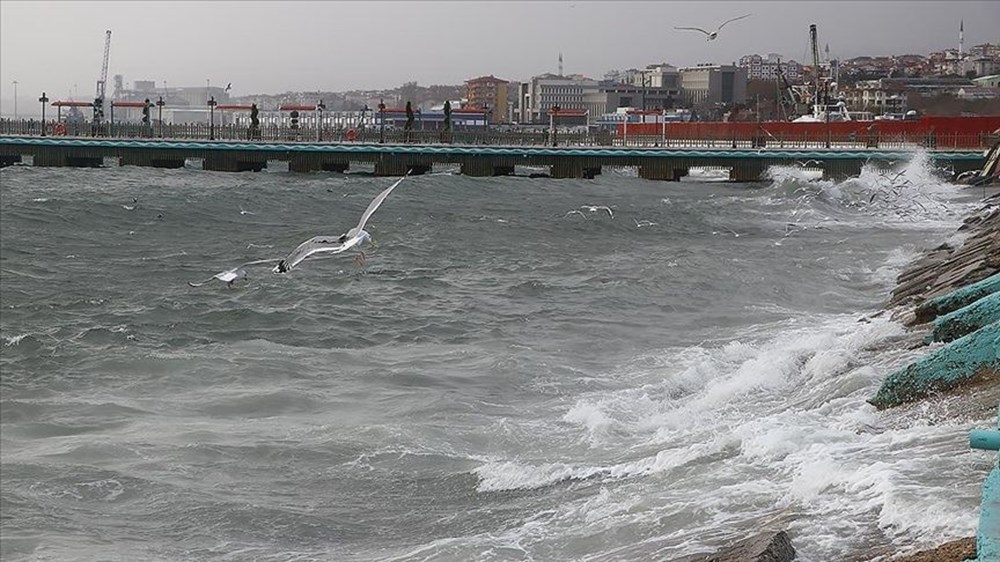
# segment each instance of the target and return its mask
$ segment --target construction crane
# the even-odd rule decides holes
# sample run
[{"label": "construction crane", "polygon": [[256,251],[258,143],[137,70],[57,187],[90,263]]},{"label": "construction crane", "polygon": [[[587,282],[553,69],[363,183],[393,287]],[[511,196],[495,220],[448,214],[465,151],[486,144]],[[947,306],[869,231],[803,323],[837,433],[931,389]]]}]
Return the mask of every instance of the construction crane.
[{"label": "construction crane", "polygon": [[106,30],[106,36],[101,73],[96,86],[96,94],[93,106],[94,110],[93,123],[96,127],[104,120],[104,104],[106,85],[109,63],[109,58],[111,35],[111,30]]}]

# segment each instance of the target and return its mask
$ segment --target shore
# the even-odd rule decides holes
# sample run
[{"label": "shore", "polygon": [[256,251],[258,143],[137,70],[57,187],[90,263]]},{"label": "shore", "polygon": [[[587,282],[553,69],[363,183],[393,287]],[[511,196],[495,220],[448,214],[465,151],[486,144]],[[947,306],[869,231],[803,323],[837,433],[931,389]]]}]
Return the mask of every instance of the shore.
[{"label": "shore", "polygon": [[[988,428],[996,418],[1000,395],[1000,364],[996,357],[996,343],[1000,330],[995,320],[995,302],[1000,295],[983,290],[964,299],[969,303],[955,302],[946,307],[939,305],[953,295],[960,295],[975,286],[994,285],[1000,271],[1000,191],[991,187],[992,195],[986,197],[978,212],[967,218],[959,230],[967,234],[961,246],[939,245],[909,266],[899,277],[885,308],[892,318],[903,323],[912,336],[908,341],[910,348],[927,347],[925,358],[942,352],[964,340],[979,336],[980,345],[986,345],[986,357],[975,356],[975,360],[948,364],[948,378],[935,378],[930,384],[911,376],[917,363],[888,376],[879,395],[893,384],[897,386],[885,394],[896,397],[893,401],[872,400],[882,411],[883,420],[887,426],[905,423],[917,416],[933,421],[983,422]],[[914,553],[909,549],[869,553],[858,559],[873,562],[891,560],[895,562],[961,562],[976,558],[976,529],[970,529],[970,536],[957,537],[935,548]],[[969,317],[972,303],[994,302],[992,315],[966,326],[953,337],[940,335],[950,312],[954,318],[964,313]]]},{"label": "shore", "polygon": [[[1000,297],[1000,187],[990,188],[977,210],[958,230],[966,236],[959,245],[942,244],[929,250],[898,275],[896,287],[877,316],[888,315],[908,328],[908,335],[896,343],[910,349],[927,349],[914,363],[888,375],[878,393],[868,401],[879,409],[884,427],[905,426],[918,418],[933,423],[948,422],[971,423],[987,428],[995,423],[1000,402]],[[687,556],[672,562],[794,562],[796,540],[785,531],[771,531],[748,537],[716,552]],[[976,529],[969,529],[969,536],[955,537],[936,547],[915,552],[912,547],[877,547],[863,552],[845,553],[844,560],[854,562],[963,562],[976,559]],[[970,474],[984,480],[986,475]]]}]

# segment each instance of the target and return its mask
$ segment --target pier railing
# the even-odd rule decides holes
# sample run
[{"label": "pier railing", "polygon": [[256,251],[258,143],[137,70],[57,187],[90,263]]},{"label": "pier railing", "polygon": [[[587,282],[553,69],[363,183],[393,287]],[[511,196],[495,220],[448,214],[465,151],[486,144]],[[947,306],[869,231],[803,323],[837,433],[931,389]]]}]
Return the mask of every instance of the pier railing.
[{"label": "pier railing", "polygon": [[450,131],[366,128],[298,127],[262,125],[253,133],[246,126],[230,124],[212,126],[204,123],[166,124],[104,123],[95,128],[92,124],[50,120],[43,122],[32,119],[0,119],[0,135],[94,137],[125,139],[158,138],[177,140],[208,140],[258,142],[429,144],[516,146],[572,146],[694,148],[814,149],[823,148],[854,150],[877,149],[986,150],[996,141],[991,134],[924,133],[895,133],[874,135],[795,133],[743,133],[726,135],[708,132],[697,134],[635,134],[628,130],[579,132],[575,130],[537,131],[515,131],[493,127],[468,128]]}]

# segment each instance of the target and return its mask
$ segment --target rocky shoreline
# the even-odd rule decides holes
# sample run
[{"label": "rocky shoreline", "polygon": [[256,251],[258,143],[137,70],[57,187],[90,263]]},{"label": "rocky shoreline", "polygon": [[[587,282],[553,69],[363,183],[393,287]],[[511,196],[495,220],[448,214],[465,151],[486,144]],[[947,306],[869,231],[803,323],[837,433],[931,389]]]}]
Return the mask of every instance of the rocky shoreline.
[{"label": "rocky shoreline", "polygon": [[[892,318],[904,324],[915,338],[914,348],[941,344],[910,365],[887,376],[877,395],[869,401],[888,415],[906,418],[912,410],[926,416],[929,410],[935,419],[967,421],[989,419],[996,416],[1000,397],[1000,227],[1000,192],[983,199],[983,206],[972,216],[967,218],[959,230],[968,233],[960,247],[946,244],[936,247],[906,269],[899,277],[885,308]],[[883,553],[858,559],[863,561],[924,562],[962,562],[976,559],[976,536],[956,538],[935,548],[901,556],[899,552]]]},{"label": "rocky shoreline", "polygon": [[[942,420],[978,421],[995,417],[1000,403],[1000,215],[1000,190],[994,189],[993,195],[983,199],[980,209],[965,220],[959,230],[967,235],[960,246],[943,244],[929,251],[898,276],[896,287],[878,315],[885,314],[906,326],[910,334],[904,344],[913,349],[926,347],[929,351],[915,362],[887,376],[878,393],[869,401],[881,410],[888,426],[902,422],[915,415]],[[754,535],[716,552],[682,557],[671,562],[793,562],[795,558],[794,540],[785,530]],[[976,559],[976,536],[960,537],[934,548],[915,553],[883,548],[846,557],[853,562],[958,562]]]}]

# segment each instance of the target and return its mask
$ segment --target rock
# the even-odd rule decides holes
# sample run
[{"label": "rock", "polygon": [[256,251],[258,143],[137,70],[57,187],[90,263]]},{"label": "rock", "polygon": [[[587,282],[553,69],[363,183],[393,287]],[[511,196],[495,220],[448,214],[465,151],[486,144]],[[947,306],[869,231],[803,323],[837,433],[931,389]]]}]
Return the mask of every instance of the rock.
[{"label": "rock", "polygon": [[962,562],[976,559],[976,537],[969,537],[946,543],[938,548],[921,551],[911,555],[898,558],[892,558],[893,562]]},{"label": "rock", "polygon": [[712,554],[698,554],[675,559],[670,562],[792,562],[795,558],[795,551],[785,530],[775,533],[764,533],[747,538]]}]

